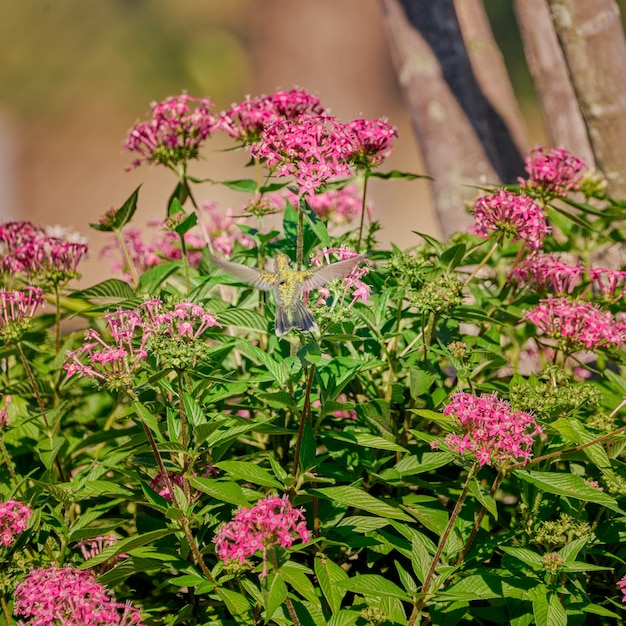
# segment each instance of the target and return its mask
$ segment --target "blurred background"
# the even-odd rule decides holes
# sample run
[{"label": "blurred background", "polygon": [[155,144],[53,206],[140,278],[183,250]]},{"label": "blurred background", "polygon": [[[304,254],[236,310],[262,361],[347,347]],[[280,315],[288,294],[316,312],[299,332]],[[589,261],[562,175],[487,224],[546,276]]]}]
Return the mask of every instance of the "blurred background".
[{"label": "blurred background", "polygon": [[[39,225],[58,224],[71,227],[90,238],[91,256],[84,279],[105,279],[110,271],[97,256],[108,237],[87,227],[112,206],[119,207],[137,185],[143,182],[135,223],[139,225],[165,216],[165,203],[177,180],[167,168],[143,166],[131,172],[124,171],[133,157],[120,151],[129,127],[148,113],[149,103],[186,90],[190,95],[210,97],[219,112],[248,95],[256,96],[299,86],[317,95],[332,114],[347,122],[358,115],[386,118],[400,129],[395,151],[383,168],[423,172],[418,149],[390,60],[381,8],[377,0],[317,0],[313,2],[234,0],[97,0],[23,0],[0,4],[0,36],[4,45],[0,60],[0,219],[29,219]],[[413,230],[439,235],[426,181],[372,181],[371,190],[376,217],[382,224],[380,240],[406,248],[419,242]],[[533,144],[541,144],[544,136],[510,1],[487,0],[486,6],[513,81]],[[231,145],[227,138],[213,138],[191,174],[220,180],[246,177],[246,154],[223,150]],[[199,201],[215,200],[224,211],[231,205],[236,211],[246,198],[217,186],[203,186],[196,190]]]}]

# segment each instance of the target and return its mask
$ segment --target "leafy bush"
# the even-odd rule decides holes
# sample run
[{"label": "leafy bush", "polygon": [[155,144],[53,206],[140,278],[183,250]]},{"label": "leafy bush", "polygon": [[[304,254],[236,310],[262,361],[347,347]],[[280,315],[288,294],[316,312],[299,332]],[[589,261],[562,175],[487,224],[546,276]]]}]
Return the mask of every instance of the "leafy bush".
[{"label": "leafy bush", "polygon": [[[4,288],[0,293],[2,357],[0,550],[3,617],[6,623],[43,624],[428,624],[611,624],[622,619],[620,589],[626,586],[624,428],[618,420],[626,402],[624,372],[626,271],[619,269],[626,204],[607,195],[601,179],[565,151],[537,149],[527,157],[527,177],[516,186],[483,190],[471,209],[476,227],[444,243],[417,233],[415,248],[379,250],[366,192],[371,179],[416,178],[408,173],[378,170],[392,147],[395,129],[383,120],[358,120],[345,124],[328,116],[318,99],[296,90],[247,100],[218,117],[207,100],[182,95],[153,105],[150,119],[134,126],[125,145],[139,160],[171,168],[178,178],[163,222],[151,241],[128,224],[135,220],[139,190],[92,227],[115,236],[107,251],[122,274],[80,291],[70,288],[87,245],[67,233],[14,222],[0,226]],[[220,182],[248,197],[238,216],[196,203],[197,187],[212,181],[189,176],[188,165],[215,132],[227,132],[249,154],[252,177]]]}]

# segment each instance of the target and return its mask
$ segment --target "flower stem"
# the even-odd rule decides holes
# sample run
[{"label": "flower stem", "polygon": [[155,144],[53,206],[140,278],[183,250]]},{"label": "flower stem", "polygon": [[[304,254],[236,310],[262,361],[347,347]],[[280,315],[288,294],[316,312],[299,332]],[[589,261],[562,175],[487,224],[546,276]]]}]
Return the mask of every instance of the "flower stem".
[{"label": "flower stem", "polygon": [[2,610],[7,626],[12,626],[11,616],[9,612],[9,610],[4,597],[4,592],[0,593],[0,603],[2,607]]},{"label": "flower stem", "polygon": [[297,244],[297,271],[301,271],[303,259],[303,246],[304,228],[303,205],[302,207],[303,200],[301,196],[298,196],[298,221]]},{"label": "flower stem", "polygon": [[417,618],[420,614],[425,602],[429,587],[433,577],[441,555],[445,547],[448,537],[461,510],[467,495],[471,481],[479,469],[479,465],[475,461],[469,472],[461,493],[452,512],[447,525],[441,537],[435,554],[429,570],[426,576],[422,587],[423,595],[416,605],[409,619],[408,626],[414,626]]},{"label": "flower stem", "polygon": [[[184,397],[183,376],[182,372],[177,372],[179,401],[179,412],[181,424],[181,442],[186,451],[188,449],[188,429],[186,413],[184,402]],[[186,498],[189,503],[191,500],[190,488],[187,473],[189,468],[187,452],[183,453],[183,485]]]},{"label": "flower stem", "polygon": [[475,277],[478,273],[485,265],[493,255],[500,244],[500,240],[499,239],[495,241],[493,246],[477,266],[465,282],[464,286],[468,285]]},{"label": "flower stem", "polygon": [[[459,554],[456,561],[455,566],[459,566],[467,554],[477,534],[483,519],[487,511],[486,507],[482,506],[477,516],[470,534],[462,550]],[[490,492],[490,496],[494,496],[506,474],[506,469],[501,468],[492,485]]]},{"label": "flower stem", "polygon": [[60,335],[61,317],[60,300],[59,285],[55,282],[55,351],[58,353],[60,349]]},{"label": "flower stem", "polygon": [[18,342],[15,344],[23,366],[31,385],[46,428],[49,430],[50,426],[46,416],[46,410],[35,379],[34,375],[22,348],[21,344]]},{"label": "flower stem", "polygon": [[314,374],[315,372],[315,364],[312,364],[309,369],[306,385],[304,405],[300,420],[300,424],[294,457],[293,466],[293,475],[295,479],[298,473],[300,457],[305,421],[310,420],[310,398]]},{"label": "flower stem", "polygon": [[23,499],[25,494],[19,481],[14,469],[13,464],[7,449],[1,436],[0,437],[0,450],[12,480],[15,484],[18,492]]},{"label": "flower stem", "polygon": [[363,188],[362,193],[362,202],[361,211],[358,240],[356,248],[356,252],[359,253],[360,251],[363,235],[364,223],[366,211],[366,201],[367,189],[369,174],[369,170],[366,169],[364,176]]},{"label": "flower stem", "polygon": [[121,230],[116,228],[114,231],[117,238],[123,255],[127,266],[132,278],[134,288],[138,287],[139,280],[136,267],[133,261],[130,256],[126,243]]}]

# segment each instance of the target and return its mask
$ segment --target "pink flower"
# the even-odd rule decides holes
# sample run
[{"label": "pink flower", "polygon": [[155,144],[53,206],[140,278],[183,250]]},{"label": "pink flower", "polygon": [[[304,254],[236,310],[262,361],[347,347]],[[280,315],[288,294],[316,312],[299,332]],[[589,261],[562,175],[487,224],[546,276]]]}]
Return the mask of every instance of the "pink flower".
[{"label": "pink flower", "polygon": [[247,97],[242,103],[233,105],[230,109],[221,115],[218,122],[219,128],[227,132],[230,136],[247,144],[258,141],[263,130],[280,119],[293,120],[305,115],[327,115],[319,99],[303,90],[294,90],[287,91],[280,90],[271,95],[254,98]]},{"label": "pink flower", "polygon": [[490,231],[498,232],[512,237],[516,240],[523,240],[532,250],[538,250],[543,244],[542,239],[549,233],[543,209],[529,197],[522,195],[517,195],[502,189],[493,193],[478,198],[472,207],[475,223],[473,230],[477,235],[487,237]]},{"label": "pink flower", "polygon": [[445,441],[450,448],[463,454],[468,453],[476,459],[481,466],[487,464],[500,466],[520,461],[526,462],[532,458],[532,448],[534,437],[544,433],[530,413],[514,412],[508,402],[501,400],[494,394],[478,396],[468,393],[456,393],[442,412],[446,415],[451,415],[455,424],[459,428],[459,432],[447,434]]},{"label": "pink flower", "polygon": [[576,350],[581,349],[593,350],[602,347],[621,347],[626,339],[626,335],[619,322],[607,311],[602,311],[588,302],[582,301],[573,301],[566,298],[549,298],[541,300],[538,306],[524,314],[523,319],[528,320],[535,324],[540,332],[564,343],[568,348]]},{"label": "pink flower", "polygon": [[261,134],[260,141],[251,147],[251,153],[256,158],[265,161],[267,166],[278,177],[293,176],[302,193],[311,196],[320,185],[333,178],[352,175],[352,169],[347,161],[352,149],[349,136],[344,126],[334,118],[308,115],[292,120],[280,120],[267,127]]},{"label": "pink flower", "polygon": [[246,559],[260,550],[263,554],[263,570],[261,577],[267,576],[266,552],[272,546],[291,547],[298,538],[304,543],[309,543],[312,534],[307,530],[302,509],[294,509],[286,496],[281,497],[271,496],[257,502],[253,508],[240,508],[230,522],[222,524],[215,536],[214,540],[218,557],[225,561],[236,560],[243,564]]},{"label": "pink flower", "polygon": [[151,120],[139,122],[132,127],[124,144],[124,150],[138,153],[141,156],[130,165],[130,170],[144,162],[151,162],[163,164],[175,169],[177,165],[184,164],[198,157],[200,146],[210,135],[217,125],[216,117],[209,111],[213,103],[205,98],[193,98],[184,93],[177,96],[170,97],[161,102],[151,103]]},{"label": "pink flower", "polygon": [[511,275],[515,280],[526,285],[530,285],[540,288],[548,288],[558,295],[571,294],[579,283],[584,273],[582,265],[570,265],[559,260],[556,256],[547,254],[536,254],[528,257],[512,270]]},{"label": "pink flower", "polygon": [[[344,305],[347,298],[349,301],[346,308],[351,309],[357,301],[366,302],[370,294],[370,286],[360,280],[369,273],[369,266],[365,264],[357,266],[346,276],[342,279],[339,287],[336,291],[336,300],[340,307]],[[327,248],[318,253],[311,260],[311,265],[319,267],[325,262],[329,264],[336,261],[343,261],[359,255],[353,251],[343,247],[339,248]],[[317,303],[318,306],[325,306],[332,293],[327,289],[318,289],[320,297]],[[330,256],[334,256],[337,258],[333,260]]]},{"label": "pink flower", "polygon": [[28,506],[13,500],[9,500],[4,502],[0,503],[0,543],[7,547],[12,544],[18,534],[22,533],[27,528],[28,520],[32,514],[32,510]]},{"label": "pink flower", "polygon": [[620,590],[623,595],[621,602],[626,603],[626,577],[625,577],[621,579],[621,580],[617,582],[617,586]]},{"label": "pink flower", "polygon": [[393,138],[398,136],[397,129],[383,119],[356,119],[344,125],[349,134],[352,146],[352,150],[348,158],[358,166],[369,168],[380,165],[384,159],[391,154]]},{"label": "pink flower", "polygon": [[520,179],[520,184],[529,189],[536,189],[545,194],[557,196],[565,196],[569,190],[579,189],[582,176],[581,171],[586,168],[585,162],[562,149],[550,149],[543,147],[539,147],[532,150],[529,155],[525,158],[526,170],[529,175],[529,180]]},{"label": "pink flower", "polygon": [[622,270],[612,270],[604,268],[592,268],[587,271],[594,287],[598,290],[605,300],[615,302],[621,299],[626,292],[626,271]]},{"label": "pink flower", "polygon": [[96,582],[92,573],[74,569],[70,567],[58,568],[45,568],[33,569],[17,587],[15,591],[14,613],[28,619],[24,626],[126,626],[142,624],[139,611],[128,604],[121,604],[108,594],[105,588]]},{"label": "pink flower", "polygon": [[33,287],[25,287],[21,290],[0,290],[0,335],[7,343],[20,339],[23,333],[27,330],[31,320],[37,309],[43,302],[43,293],[41,289]]},{"label": "pink flower", "polygon": [[174,495],[170,492],[169,483],[173,486],[175,485],[183,489],[184,485],[184,480],[182,474],[172,471],[167,471],[167,477],[170,483],[160,471],[150,483],[150,487],[169,502],[173,501]]}]

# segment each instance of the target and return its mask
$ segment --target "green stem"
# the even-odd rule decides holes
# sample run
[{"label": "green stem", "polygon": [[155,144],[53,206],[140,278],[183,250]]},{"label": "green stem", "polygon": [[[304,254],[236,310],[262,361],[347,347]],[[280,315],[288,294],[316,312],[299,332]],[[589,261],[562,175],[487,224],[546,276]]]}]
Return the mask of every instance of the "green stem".
[{"label": "green stem", "polygon": [[362,196],[361,216],[360,217],[359,233],[356,251],[358,254],[360,251],[363,234],[365,216],[366,212],[366,202],[367,188],[369,176],[369,170],[365,170],[364,178]]},{"label": "green stem", "polygon": [[11,478],[16,486],[16,489],[22,498],[24,498],[25,494],[19,481],[14,469],[13,464],[7,449],[1,436],[0,437],[0,449]]},{"label": "green stem", "polygon": [[21,346],[22,345],[18,342],[15,344],[23,366],[33,390],[34,395],[41,413],[45,425],[48,430],[50,430],[50,426],[46,416],[46,410],[36,382],[36,380]]},{"label": "green stem", "polygon": [[185,239],[184,240],[184,235],[180,235],[181,247],[185,277],[185,282],[187,294],[188,295],[190,294],[191,290],[190,267]]},{"label": "green stem", "polygon": [[[301,626],[301,622],[299,620],[296,612],[292,602],[288,595],[285,598],[285,603],[292,620],[292,624],[295,626]],[[271,564],[276,576],[280,576],[278,564],[276,555],[275,550],[272,546],[267,551],[268,556]]]},{"label": "green stem", "polygon": [[472,273],[465,282],[464,286],[468,285],[478,273],[485,265],[493,255],[500,244],[500,238],[494,242],[494,244],[486,255],[476,267]]},{"label": "green stem", "polygon": [[136,267],[130,256],[122,231],[119,229],[115,229],[114,231],[117,238],[123,255],[127,266],[131,275],[132,281],[135,288],[138,286],[139,280]]},{"label": "green stem", "polygon": [[[470,534],[465,544],[456,561],[455,566],[459,566],[462,562],[467,554],[477,534],[483,519],[487,511],[486,507],[482,506],[477,516]],[[490,496],[494,496],[506,474],[506,469],[501,468],[490,490]]]},{"label": "green stem", "polygon": [[[186,451],[188,447],[188,430],[185,406],[184,405],[184,396],[183,377],[182,372],[177,372],[178,382],[179,406],[179,412],[181,424],[181,442]],[[183,452],[183,486],[187,502],[191,502],[191,496],[187,473],[189,468],[187,452]]]},{"label": "green stem", "polygon": [[305,421],[310,418],[310,398],[314,374],[315,372],[315,364],[312,364],[309,369],[308,373],[303,410],[301,416],[300,423],[293,464],[293,475],[296,479],[298,474],[302,440],[303,438]]},{"label": "green stem", "polygon": [[303,259],[303,239],[304,223],[303,213],[302,200],[301,196],[298,196],[298,222],[297,245],[297,271],[301,271]]},{"label": "green stem", "polygon": [[60,349],[60,336],[61,316],[60,299],[59,286],[55,282],[55,351],[58,353]]},{"label": "green stem", "polygon": [[420,614],[429,591],[429,587],[433,577],[441,555],[445,547],[448,537],[461,510],[467,495],[471,481],[479,469],[479,465],[475,461],[469,472],[461,493],[452,512],[447,525],[441,537],[435,554],[429,570],[425,578],[422,588],[423,594],[420,600],[415,606],[410,618],[407,626],[414,626],[417,618]]},{"label": "green stem", "polygon": [[1,603],[3,613],[7,626],[12,626],[11,617],[9,610],[4,597],[4,593],[3,590],[0,594],[0,605]]}]

